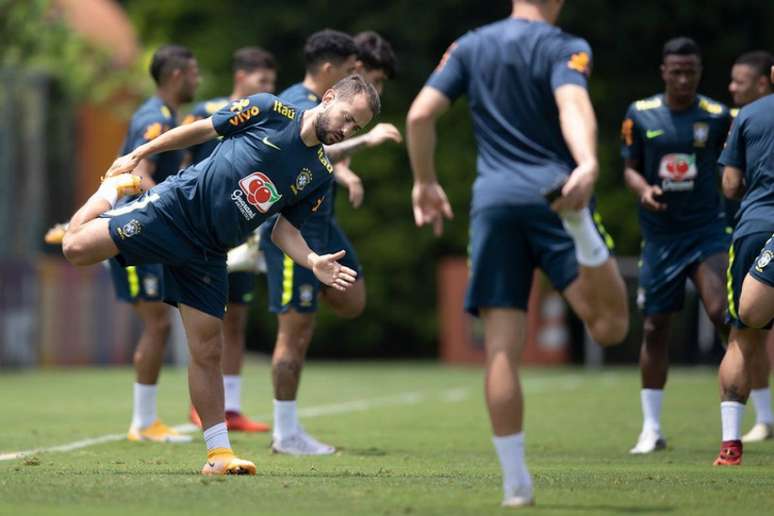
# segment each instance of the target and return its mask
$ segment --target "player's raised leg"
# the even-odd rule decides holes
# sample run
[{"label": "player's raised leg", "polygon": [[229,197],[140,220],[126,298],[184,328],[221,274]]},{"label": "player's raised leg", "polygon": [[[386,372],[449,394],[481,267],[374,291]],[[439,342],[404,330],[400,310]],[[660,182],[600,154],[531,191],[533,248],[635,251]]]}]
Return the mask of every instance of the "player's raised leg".
[{"label": "player's raised leg", "polygon": [[73,216],[63,237],[62,244],[63,252],[67,260],[74,265],[81,266],[96,264],[119,253],[118,249],[111,238],[108,226],[108,219],[98,219],[99,215],[111,209],[118,199],[126,195],[132,195],[140,192],[140,177],[129,174],[121,174],[104,180],[100,187]]},{"label": "player's raised leg", "polygon": [[224,405],[223,383],[221,371],[222,333],[222,323],[220,319],[181,303],[180,311],[188,342],[191,357],[188,370],[189,388],[192,402],[201,418],[208,455],[207,461],[202,469],[202,475],[245,474],[255,475],[256,471],[254,463],[236,458],[232,451],[224,418]]}]

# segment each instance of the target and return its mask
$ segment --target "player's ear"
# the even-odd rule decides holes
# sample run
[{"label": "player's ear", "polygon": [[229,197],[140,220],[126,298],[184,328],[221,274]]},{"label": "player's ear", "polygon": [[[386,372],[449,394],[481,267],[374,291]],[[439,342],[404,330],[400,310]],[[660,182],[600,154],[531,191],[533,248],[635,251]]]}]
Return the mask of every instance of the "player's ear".
[{"label": "player's ear", "polygon": [[324,94],[322,98],[322,102],[326,103],[330,103],[334,101],[336,98],[336,91],[332,89],[328,89]]}]

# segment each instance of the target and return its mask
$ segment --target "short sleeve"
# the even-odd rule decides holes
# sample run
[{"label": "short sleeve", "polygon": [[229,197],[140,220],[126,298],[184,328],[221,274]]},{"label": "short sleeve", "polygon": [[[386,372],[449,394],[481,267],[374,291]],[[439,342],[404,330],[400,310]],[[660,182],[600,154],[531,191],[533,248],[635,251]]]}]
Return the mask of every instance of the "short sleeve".
[{"label": "short sleeve", "polygon": [[636,121],[634,106],[630,106],[627,112],[621,128],[621,155],[624,160],[631,160],[636,161],[642,164],[643,160],[643,148],[642,133]]},{"label": "short sleeve", "polygon": [[467,89],[468,77],[467,56],[468,52],[468,48],[472,39],[472,34],[467,34],[450,45],[442,57],[434,72],[427,81],[426,85],[439,91],[452,101],[465,93]]},{"label": "short sleeve", "polygon": [[745,143],[743,139],[744,131],[744,121],[743,116],[739,116],[733,121],[730,132],[726,140],[725,148],[722,152],[718,162],[722,166],[730,166],[744,171],[746,167],[746,162]]},{"label": "short sleeve", "polygon": [[301,229],[305,221],[314,213],[318,211],[323,204],[326,198],[326,194],[329,190],[331,179],[323,183],[316,189],[297,203],[286,207],[281,212],[282,216],[286,218],[296,228]]},{"label": "short sleeve", "polygon": [[585,40],[578,38],[571,38],[562,43],[554,54],[553,61],[551,65],[551,87],[553,91],[564,85],[572,84],[587,88],[592,68],[592,52],[590,46]]},{"label": "short sleeve", "polygon": [[237,133],[262,121],[265,117],[272,109],[274,97],[269,94],[258,94],[248,97],[234,100],[214,113],[212,117],[213,126],[218,134],[225,137]]}]

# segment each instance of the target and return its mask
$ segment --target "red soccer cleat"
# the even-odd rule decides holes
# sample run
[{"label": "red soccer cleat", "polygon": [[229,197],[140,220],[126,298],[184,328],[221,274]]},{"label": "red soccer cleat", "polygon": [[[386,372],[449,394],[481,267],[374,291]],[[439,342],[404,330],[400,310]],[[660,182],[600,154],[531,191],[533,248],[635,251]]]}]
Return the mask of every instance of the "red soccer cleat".
[{"label": "red soccer cleat", "polygon": [[713,464],[715,466],[739,466],[742,462],[743,446],[741,440],[735,440],[731,441],[722,441],[720,452]]},{"label": "red soccer cleat", "polygon": [[237,431],[253,433],[260,432],[268,432],[272,429],[268,424],[261,422],[253,421],[241,413],[236,411],[226,411],[225,415],[227,427],[229,431]]},{"label": "red soccer cleat", "polygon": [[196,410],[192,404],[190,407],[189,418],[189,420],[196,426],[200,428],[202,428],[202,423],[200,418]]}]

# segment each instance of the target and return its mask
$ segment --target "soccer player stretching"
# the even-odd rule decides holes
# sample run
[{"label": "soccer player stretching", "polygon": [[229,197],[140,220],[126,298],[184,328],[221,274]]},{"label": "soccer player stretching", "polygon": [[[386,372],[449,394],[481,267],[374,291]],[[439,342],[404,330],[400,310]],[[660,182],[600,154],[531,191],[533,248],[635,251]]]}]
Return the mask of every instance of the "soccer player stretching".
[{"label": "soccer player stretching", "polygon": [[700,51],[696,43],[687,38],[676,38],[667,42],[663,49],[662,77],[665,84],[665,93],[634,102],[629,108],[622,126],[622,155],[625,161],[625,179],[627,186],[639,199],[639,215],[643,238],[638,303],[644,314],[644,333],[640,356],[643,426],[636,445],[629,452],[633,454],[644,454],[665,448],[660,422],[663,392],[667,380],[668,362],[668,340],[672,313],[682,309],[686,279],[690,278],[696,287],[706,311],[719,332],[725,336],[727,329],[723,322],[725,303],[723,274],[727,259],[728,237],[718,184],[717,162],[728,131],[730,116],[726,106],[697,94],[702,68]]},{"label": "soccer player stretching", "polygon": [[[720,164],[724,166],[723,177],[723,189],[725,196],[742,200],[738,223],[734,231],[728,270],[729,289],[728,312],[732,325],[729,344],[720,367],[722,445],[714,465],[740,465],[742,460],[741,426],[745,404],[750,393],[755,361],[766,355],[760,351],[765,345],[766,330],[771,329],[774,316],[774,265],[770,264],[774,256],[774,142],[774,95],[768,95],[744,107],[735,120],[725,148],[720,158]],[[774,82],[774,67],[769,71]]]},{"label": "soccer player stretching", "polygon": [[[444,219],[453,216],[446,195],[437,181],[433,156],[436,143],[436,120],[457,97],[467,93],[479,154],[471,210],[471,268],[465,310],[483,318],[486,350],[486,399],[494,435],[493,441],[503,470],[504,505],[515,507],[533,504],[533,485],[524,460],[523,401],[518,370],[526,333],[526,308],[535,267],[542,269],[584,322],[595,340],[604,345],[619,343],[628,331],[627,298],[622,278],[588,206],[598,174],[596,150],[596,120],[586,87],[591,68],[591,49],[584,40],[567,34],[554,26],[563,5],[563,0],[514,0],[512,17],[474,30],[453,43],[411,107],[407,121],[407,141],[414,177],[412,197],[416,225],[431,224],[440,235]],[[543,194],[566,178],[560,197],[549,206]]]},{"label": "soccer player stretching", "polygon": [[[225,400],[225,415],[228,429],[232,431],[257,432],[268,432],[269,426],[265,423],[253,421],[241,412],[241,372],[244,355],[248,305],[252,299],[257,280],[255,272],[230,270],[228,277],[228,306],[223,320],[224,342],[222,360]],[[183,123],[188,123],[209,117],[231,101],[259,93],[273,93],[275,89],[276,75],[276,64],[274,58],[269,52],[257,47],[244,47],[235,51],[232,59],[233,77],[233,88],[230,96],[214,98],[198,103]],[[219,143],[218,138],[190,148],[191,163],[197,163],[208,157]],[[200,427],[201,421],[193,408],[191,408],[191,420]]]},{"label": "soccer player stretching", "polygon": [[[332,179],[332,160],[341,159],[341,153],[326,154],[322,144],[339,143],[370,122],[380,109],[378,93],[357,74],[344,79],[323,94],[321,106],[304,112],[267,93],[233,101],[209,118],[173,129],[118,159],[108,172],[111,176],[72,218],[62,244],[66,258],[75,265],[89,265],[114,256],[126,264],[162,263],[170,279],[169,297],[178,302],[190,349],[189,386],[192,402],[201,418],[208,455],[202,474],[256,474],[253,463],[236,458],[232,451],[224,418],[223,380],[221,372],[222,320],[227,300],[226,251],[240,243],[271,215],[279,214],[271,237],[294,261],[310,268],[322,283],[344,291],[355,282],[356,272],[337,263],[345,252],[321,256],[310,249],[299,231],[307,217],[321,206]],[[112,209],[118,197],[139,190],[139,177],[128,174],[146,156],[202,143],[218,136],[225,137],[208,159],[189,167],[148,191],[142,198],[122,208]]]},{"label": "soccer player stretching", "polygon": [[[732,68],[729,89],[736,107],[740,108],[774,92],[769,75],[774,62],[774,56],[764,51],[755,51],[743,54],[735,62]],[[751,390],[750,395],[756,415],[756,424],[741,439],[743,443],[763,441],[774,437],[774,417],[769,383],[770,367],[766,344],[754,346],[755,358],[750,361]],[[737,201],[726,199],[728,225],[734,228],[740,205]],[[768,331],[767,341],[774,339],[774,332]],[[735,116],[739,109],[735,109],[731,112]]]}]

